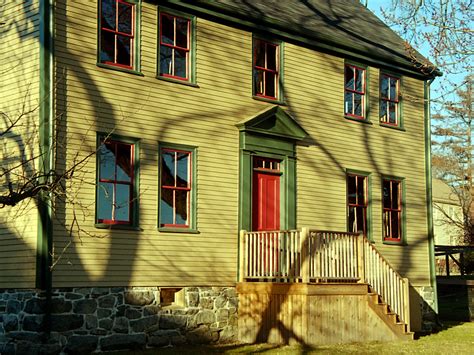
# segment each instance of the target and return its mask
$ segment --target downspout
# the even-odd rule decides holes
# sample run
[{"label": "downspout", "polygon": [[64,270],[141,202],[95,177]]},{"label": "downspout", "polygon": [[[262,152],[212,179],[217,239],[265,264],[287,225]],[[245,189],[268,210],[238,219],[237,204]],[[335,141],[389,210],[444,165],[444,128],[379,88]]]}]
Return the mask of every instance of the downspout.
[{"label": "downspout", "polygon": [[435,256],[434,239],[433,216],[432,187],[431,151],[431,123],[430,100],[430,86],[434,79],[424,81],[424,119],[425,141],[426,187],[427,218],[429,251],[430,273],[430,283],[433,290],[433,305],[435,313],[438,314],[438,308],[437,285],[436,279]]}]

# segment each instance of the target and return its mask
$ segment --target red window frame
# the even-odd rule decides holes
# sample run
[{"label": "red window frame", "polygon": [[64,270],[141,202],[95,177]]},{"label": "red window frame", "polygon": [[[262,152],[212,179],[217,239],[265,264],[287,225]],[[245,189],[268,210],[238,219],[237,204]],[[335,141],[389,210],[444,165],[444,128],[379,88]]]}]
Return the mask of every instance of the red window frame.
[{"label": "red window frame", "polygon": [[[173,221],[176,222],[176,205],[175,201],[176,197],[175,191],[187,191],[187,219],[186,224],[168,223],[161,223],[161,211],[160,214],[160,227],[169,228],[191,228],[191,214],[192,182],[192,168],[193,168],[192,164],[193,152],[189,150],[185,150],[169,148],[161,148],[160,151],[160,206],[163,194],[162,190],[164,189],[173,191]],[[161,157],[163,152],[170,152],[175,153],[175,157],[179,153],[188,154],[188,182],[186,187],[177,186],[177,159],[175,158],[175,174],[174,179],[175,183],[174,186],[167,185],[163,185],[163,178],[162,174],[164,170],[162,167],[162,161]]]},{"label": "red window frame", "polygon": [[[395,126],[399,126],[399,98],[400,78],[386,74],[381,74],[380,91],[380,122],[381,122],[387,125]],[[382,83],[384,79],[388,79],[388,97],[384,97],[382,94]],[[396,82],[396,92],[395,99],[390,99],[390,90],[391,86],[390,84],[392,80]],[[393,103],[395,108],[395,123],[390,123],[390,103]],[[384,116],[383,113],[382,107],[385,107],[386,111],[386,115]],[[387,117],[384,120],[383,117]]]},{"label": "red window frame", "polygon": [[[353,88],[347,88],[346,76],[346,72],[344,74],[344,111],[345,115],[357,119],[361,120],[365,120],[366,112],[366,68],[365,68],[350,64],[345,64],[345,71],[349,68],[354,69],[353,83]],[[358,115],[354,113],[354,106],[355,108],[354,101],[355,103],[354,96],[357,95],[361,95],[361,107],[362,115]],[[363,82],[362,87],[362,91],[356,90],[356,81],[357,71],[362,71],[362,78]],[[352,99],[352,112],[347,112],[346,107],[346,94],[350,92]]]},{"label": "red window frame", "polygon": [[[133,69],[134,63],[135,42],[135,38],[136,4],[127,1],[121,0],[115,0],[115,5],[116,9],[115,14],[116,15],[115,22],[115,30],[104,27],[101,19],[101,34],[103,30],[114,34],[114,61],[101,61],[101,63],[111,65],[128,69]],[[122,64],[116,62],[118,50],[117,51],[118,36],[130,37],[130,66]],[[126,33],[118,31],[120,15],[118,10],[119,8],[119,4],[123,4],[132,8],[131,14],[132,18],[131,25],[131,34]],[[102,20],[102,1],[101,4],[101,12],[100,17]],[[105,45],[101,42],[100,46]]]},{"label": "red window frame", "polygon": [[[126,185],[130,186],[129,207],[128,206],[129,212],[128,220],[115,220],[115,209],[112,210],[112,219],[101,219],[97,218],[97,222],[100,223],[115,225],[121,224],[124,225],[129,225],[133,224],[133,217],[134,202],[133,202],[135,174],[135,163],[134,159],[135,155],[135,145],[130,143],[125,143],[120,141],[114,140],[109,140],[105,141],[101,141],[101,144],[105,144],[109,145],[114,146],[115,156],[117,156],[117,148],[119,145],[128,146],[130,147],[130,156],[131,172],[130,181],[117,180],[117,160],[115,164],[114,174],[115,178],[113,179],[105,179],[100,177],[100,156],[99,154],[98,173],[98,187],[100,190],[100,184],[102,183],[113,184],[113,193],[114,199],[113,206],[116,205],[115,201],[117,185]],[[97,201],[98,205],[100,206],[100,201]]]},{"label": "red window frame", "polygon": [[[254,39],[253,58],[253,63],[254,77],[256,77],[258,72],[262,72],[263,76],[262,87],[260,91],[257,87],[257,82],[254,82],[254,90],[255,96],[269,99],[273,100],[277,100],[279,95],[279,86],[280,64],[280,45],[275,43],[270,42],[260,39]],[[265,73],[271,73],[275,75],[275,81],[274,86],[275,96],[267,95],[266,81],[266,77]],[[264,63],[263,67],[257,65],[257,48],[260,43],[265,44],[264,57],[265,55]],[[268,68],[268,46],[275,47],[275,69]]]},{"label": "red window frame", "polygon": [[[383,236],[385,241],[389,241],[402,242],[402,190],[403,186],[402,181],[393,179],[383,179],[383,183],[382,188],[385,189],[385,184],[388,183],[389,185],[389,191],[388,198],[384,193],[382,197],[383,215]],[[394,233],[394,228],[392,224],[392,217],[393,213],[397,215],[398,225],[397,233],[399,237],[393,237]],[[394,183],[398,185],[398,190],[397,203],[395,207],[393,202],[392,195],[393,187]],[[386,198],[390,199],[386,202]],[[387,204],[390,207],[386,207]]]},{"label": "red window frame", "polygon": [[[356,231],[349,227],[349,215],[351,206],[357,211],[357,208],[362,208],[363,214],[363,234],[367,237],[368,227],[368,220],[367,218],[369,198],[368,189],[368,175],[360,175],[351,173],[347,175],[346,181],[347,187],[347,199],[346,197],[347,205],[347,217],[348,231],[356,233],[359,229],[357,225],[357,215],[354,216],[354,220],[356,224]],[[355,198],[355,202],[350,202],[349,189],[349,178],[355,178],[355,185],[356,191]],[[359,181],[360,179],[364,185],[364,201],[360,202],[358,192],[357,194]]]},{"label": "red window frame", "polygon": [[[161,70],[161,64],[158,69],[160,76],[171,78],[184,81],[190,81],[190,69],[191,35],[191,20],[183,17],[179,16],[172,15],[164,12],[160,12],[159,27],[159,39],[160,47],[164,46],[172,49],[172,74],[162,73]],[[176,27],[177,19],[185,20],[187,24],[187,47],[183,47],[176,45]],[[186,52],[186,77],[175,75],[175,66],[174,55],[177,50]],[[174,44],[164,43],[162,39],[163,30],[162,32],[163,20],[162,22],[163,17],[167,17],[172,20],[173,24],[173,40]]]}]

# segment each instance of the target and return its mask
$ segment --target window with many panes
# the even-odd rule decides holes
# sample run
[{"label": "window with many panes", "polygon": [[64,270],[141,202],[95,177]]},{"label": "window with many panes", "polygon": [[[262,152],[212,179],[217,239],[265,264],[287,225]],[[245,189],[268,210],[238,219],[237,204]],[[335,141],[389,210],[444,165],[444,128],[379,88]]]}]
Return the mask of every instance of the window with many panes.
[{"label": "window with many panes", "polygon": [[159,76],[174,79],[185,81],[192,81],[192,31],[193,23],[192,19],[178,16],[164,12],[160,12],[159,19]]},{"label": "window with many panes", "polygon": [[402,241],[402,217],[403,209],[402,191],[403,185],[401,180],[391,179],[383,179],[383,238],[387,241],[394,241],[398,242]]},{"label": "window with many panes", "polygon": [[346,116],[362,120],[366,119],[365,107],[366,103],[366,72],[365,68],[349,64],[345,64],[345,81],[344,112]]},{"label": "window with many panes", "polygon": [[276,100],[280,99],[279,95],[280,65],[280,44],[269,42],[258,38],[254,38],[253,43],[253,78],[254,96],[265,98],[272,100]]},{"label": "window with many panes", "polygon": [[379,112],[380,122],[386,124],[394,126],[400,126],[400,114],[399,95],[400,79],[396,77],[385,74],[381,74],[380,81],[380,107]]},{"label": "window with many panes", "polygon": [[194,205],[195,187],[194,182],[195,178],[193,175],[195,150],[184,147],[172,146],[160,146],[160,192],[159,215],[159,228],[181,228],[194,229],[195,225],[195,218],[192,206]]},{"label": "window with many panes", "polygon": [[96,216],[96,220],[98,224],[119,225],[132,225],[136,224],[135,207],[137,200],[135,194],[136,175],[135,154],[136,144],[113,139],[109,139],[105,140],[101,139],[97,154],[97,165],[98,169],[97,173]]},{"label": "window with many panes", "polygon": [[368,207],[369,203],[368,186],[368,181],[369,177],[365,175],[360,175],[349,173],[351,174],[347,174],[347,217],[348,231],[354,233],[359,233],[367,236],[368,230]]},{"label": "window with many panes", "polygon": [[99,50],[99,62],[105,64],[121,67],[128,69],[134,69],[136,32],[136,19],[137,5],[133,2],[121,0],[101,0],[99,9],[100,13],[99,24],[100,29]]}]

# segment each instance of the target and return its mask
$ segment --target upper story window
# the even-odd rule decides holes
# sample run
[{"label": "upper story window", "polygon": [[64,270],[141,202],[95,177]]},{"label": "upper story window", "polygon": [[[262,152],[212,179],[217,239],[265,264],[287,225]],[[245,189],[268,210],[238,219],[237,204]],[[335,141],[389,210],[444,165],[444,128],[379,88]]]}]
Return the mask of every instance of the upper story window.
[{"label": "upper story window", "polygon": [[193,40],[194,18],[178,16],[164,12],[160,12],[159,19],[159,76],[167,78],[190,82],[194,80],[193,75]]},{"label": "upper story window", "polygon": [[130,1],[118,0],[101,0],[100,5],[100,19],[99,24],[100,30],[99,53],[99,63],[111,65],[128,69],[136,69],[134,64],[136,57],[135,49],[136,33],[136,4]]},{"label": "upper story window", "polygon": [[258,38],[254,38],[253,45],[253,81],[254,94],[255,96],[272,100],[280,100],[279,88],[280,72],[281,63],[280,44],[269,42]]},{"label": "upper story window", "polygon": [[369,203],[368,190],[368,176],[349,173],[347,176],[347,215],[348,231],[354,233],[360,233],[367,236],[368,228],[368,207]]},{"label": "upper story window", "polygon": [[402,241],[402,218],[403,208],[402,191],[403,185],[401,180],[389,179],[383,179],[382,196],[383,194],[383,236],[384,240],[398,242]]},{"label": "upper story window", "polygon": [[366,120],[366,114],[365,110],[366,102],[366,69],[361,67],[349,64],[345,64],[345,81],[344,112],[346,116],[362,120]]},{"label": "upper story window", "polygon": [[386,124],[394,126],[400,126],[400,110],[399,95],[400,79],[396,77],[385,74],[381,74],[380,81],[380,111],[379,109],[380,122]]}]

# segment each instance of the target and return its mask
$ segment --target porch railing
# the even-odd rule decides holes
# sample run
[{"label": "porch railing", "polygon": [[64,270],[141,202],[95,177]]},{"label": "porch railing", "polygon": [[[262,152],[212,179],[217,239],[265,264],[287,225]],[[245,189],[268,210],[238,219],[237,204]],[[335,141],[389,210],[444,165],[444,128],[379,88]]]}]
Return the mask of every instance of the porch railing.
[{"label": "porch railing", "polygon": [[306,228],[299,230],[252,232],[242,231],[240,237],[240,281],[262,280],[284,282],[358,282],[367,283],[405,324],[409,325],[409,286],[408,279],[401,277],[389,263],[365,237],[352,233],[314,230]]}]

